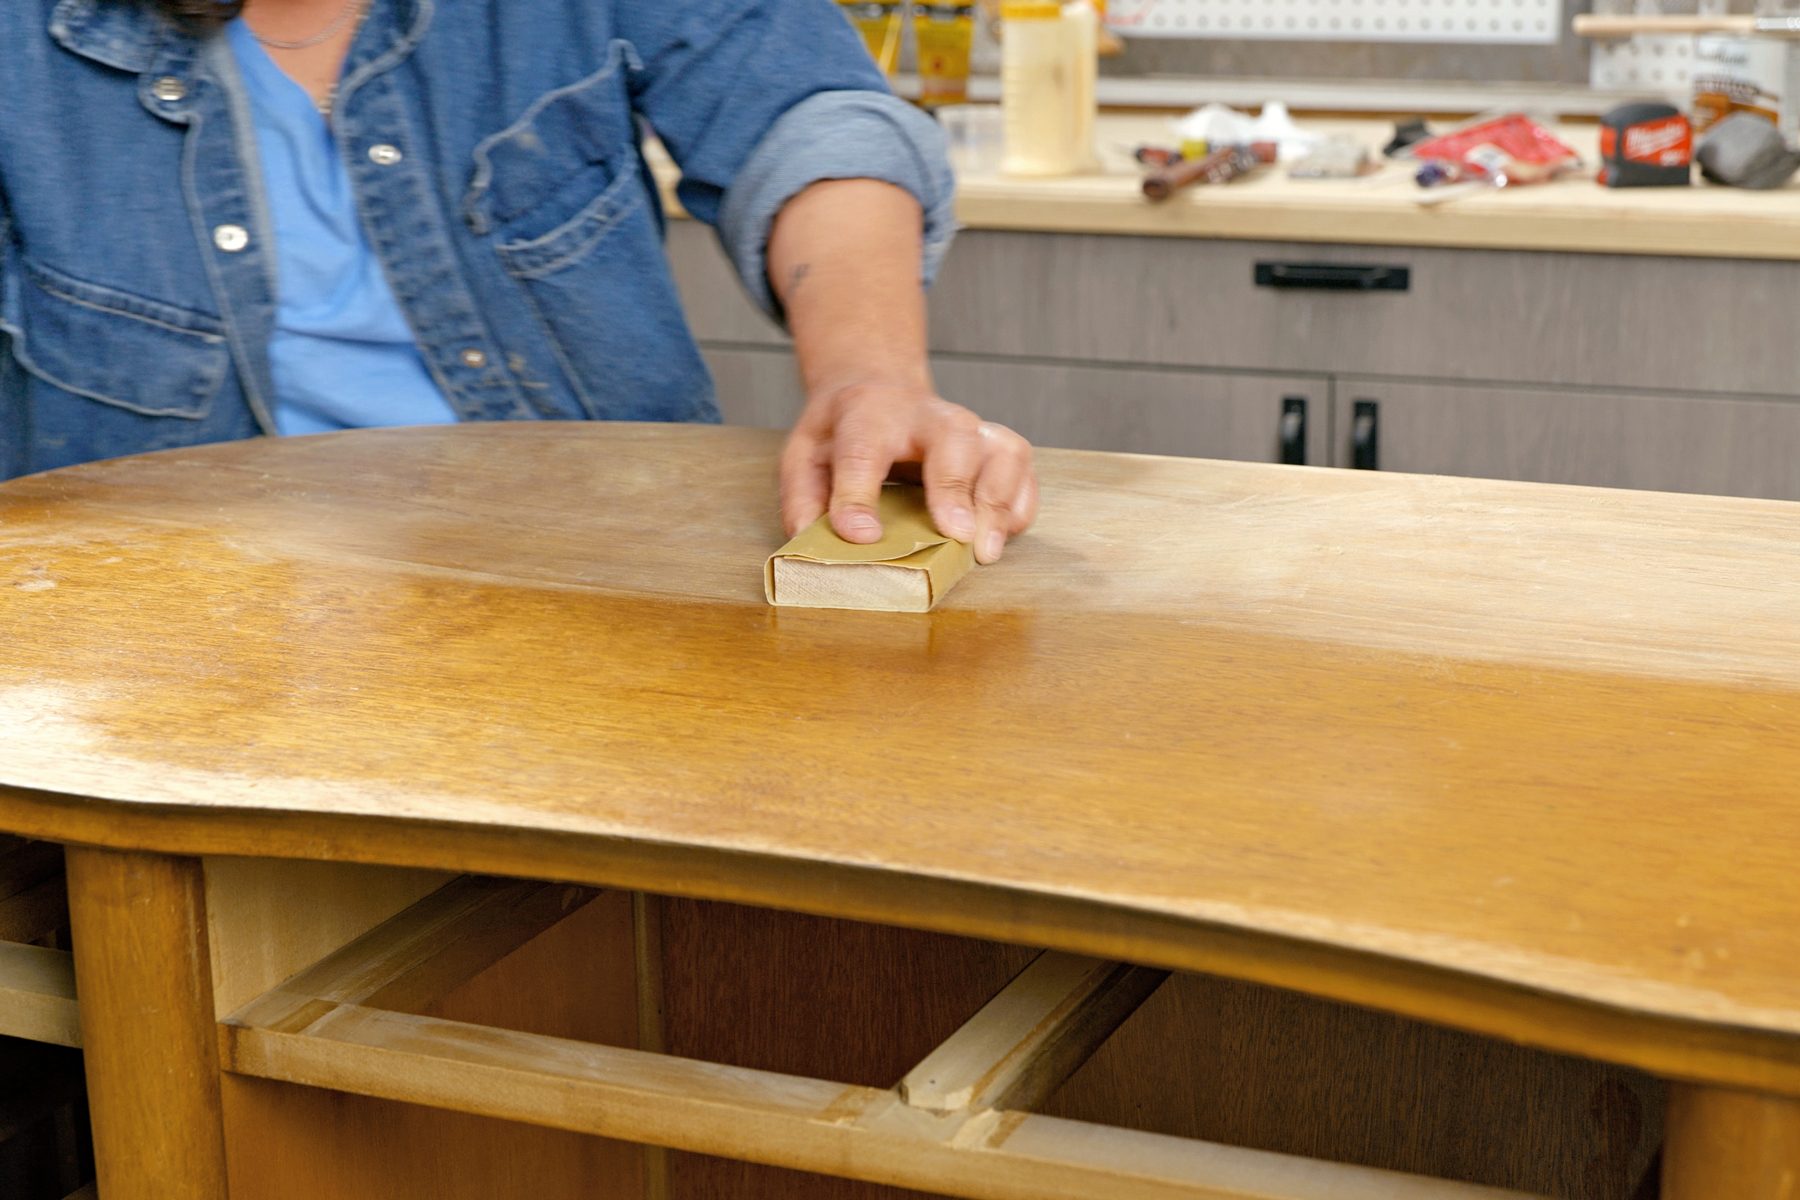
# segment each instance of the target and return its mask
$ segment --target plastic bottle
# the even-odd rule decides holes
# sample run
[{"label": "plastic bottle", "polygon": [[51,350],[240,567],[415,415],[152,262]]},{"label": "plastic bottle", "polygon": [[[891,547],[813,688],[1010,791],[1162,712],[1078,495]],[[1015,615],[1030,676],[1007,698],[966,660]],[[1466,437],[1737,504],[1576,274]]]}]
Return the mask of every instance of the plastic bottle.
[{"label": "plastic bottle", "polygon": [[1098,16],[1089,0],[1007,0],[1002,9],[1003,31],[1002,92],[1006,145],[1002,171],[1010,175],[1045,177],[1079,173],[1092,169],[1096,99]]}]

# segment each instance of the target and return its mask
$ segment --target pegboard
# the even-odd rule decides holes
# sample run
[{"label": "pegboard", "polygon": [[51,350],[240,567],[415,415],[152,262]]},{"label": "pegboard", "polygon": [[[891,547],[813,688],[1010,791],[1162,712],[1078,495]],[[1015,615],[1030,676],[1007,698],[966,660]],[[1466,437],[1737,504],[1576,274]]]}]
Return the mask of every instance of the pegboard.
[{"label": "pegboard", "polygon": [[1640,35],[1632,38],[1596,40],[1591,47],[1590,82],[1596,89],[1620,92],[1640,92],[1685,100],[1691,96],[1694,70],[1694,37],[1679,35]]},{"label": "pegboard", "polygon": [[1109,0],[1107,23],[1128,36],[1365,42],[1555,44],[1564,33],[1563,0]]}]

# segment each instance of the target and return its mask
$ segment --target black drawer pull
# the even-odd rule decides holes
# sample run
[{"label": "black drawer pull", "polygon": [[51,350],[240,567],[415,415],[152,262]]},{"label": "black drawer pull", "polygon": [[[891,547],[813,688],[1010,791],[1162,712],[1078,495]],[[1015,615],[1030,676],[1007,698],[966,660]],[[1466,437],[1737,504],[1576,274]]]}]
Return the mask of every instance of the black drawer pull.
[{"label": "black drawer pull", "polygon": [[1379,403],[1371,400],[1359,400],[1354,403],[1352,434],[1352,467],[1359,470],[1379,470]]},{"label": "black drawer pull", "polygon": [[1254,279],[1256,286],[1279,289],[1352,291],[1358,292],[1387,291],[1407,292],[1410,288],[1410,268],[1402,266],[1355,265],[1325,263],[1292,263],[1260,262],[1255,265]]},{"label": "black drawer pull", "polygon": [[1280,425],[1280,461],[1286,465],[1303,466],[1307,464],[1307,418],[1308,400],[1302,397],[1286,397],[1283,401],[1282,419]]}]

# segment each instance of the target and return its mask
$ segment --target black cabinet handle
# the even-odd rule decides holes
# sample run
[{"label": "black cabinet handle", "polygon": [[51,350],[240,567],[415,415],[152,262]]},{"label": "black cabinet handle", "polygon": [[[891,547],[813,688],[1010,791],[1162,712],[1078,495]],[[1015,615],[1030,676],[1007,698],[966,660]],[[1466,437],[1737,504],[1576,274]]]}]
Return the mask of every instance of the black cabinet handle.
[{"label": "black cabinet handle", "polygon": [[1253,271],[1256,286],[1277,289],[1350,291],[1358,292],[1391,291],[1405,292],[1410,290],[1410,268],[1403,266],[1355,265],[1328,263],[1296,263],[1258,262]]},{"label": "black cabinet handle", "polygon": [[1372,400],[1359,400],[1354,402],[1352,433],[1352,467],[1359,470],[1379,470],[1379,403]]},{"label": "black cabinet handle", "polygon": [[1290,396],[1283,399],[1282,417],[1280,424],[1280,461],[1286,465],[1306,465],[1308,402],[1306,398]]}]

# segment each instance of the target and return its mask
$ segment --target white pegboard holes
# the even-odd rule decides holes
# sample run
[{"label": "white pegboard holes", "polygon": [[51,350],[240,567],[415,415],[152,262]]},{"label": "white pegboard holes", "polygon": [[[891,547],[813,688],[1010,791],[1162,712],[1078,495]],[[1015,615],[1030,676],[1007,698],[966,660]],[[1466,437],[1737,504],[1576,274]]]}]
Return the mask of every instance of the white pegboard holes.
[{"label": "white pegboard holes", "polygon": [[1133,36],[1376,42],[1554,44],[1562,35],[1562,0],[1110,0],[1108,22]]},{"label": "white pegboard holes", "polygon": [[1642,35],[1630,39],[1597,41],[1593,43],[1590,64],[1590,83],[1597,89],[1611,91],[1639,91],[1673,97],[1683,97],[1691,93],[1694,68],[1694,38],[1686,36]]}]

